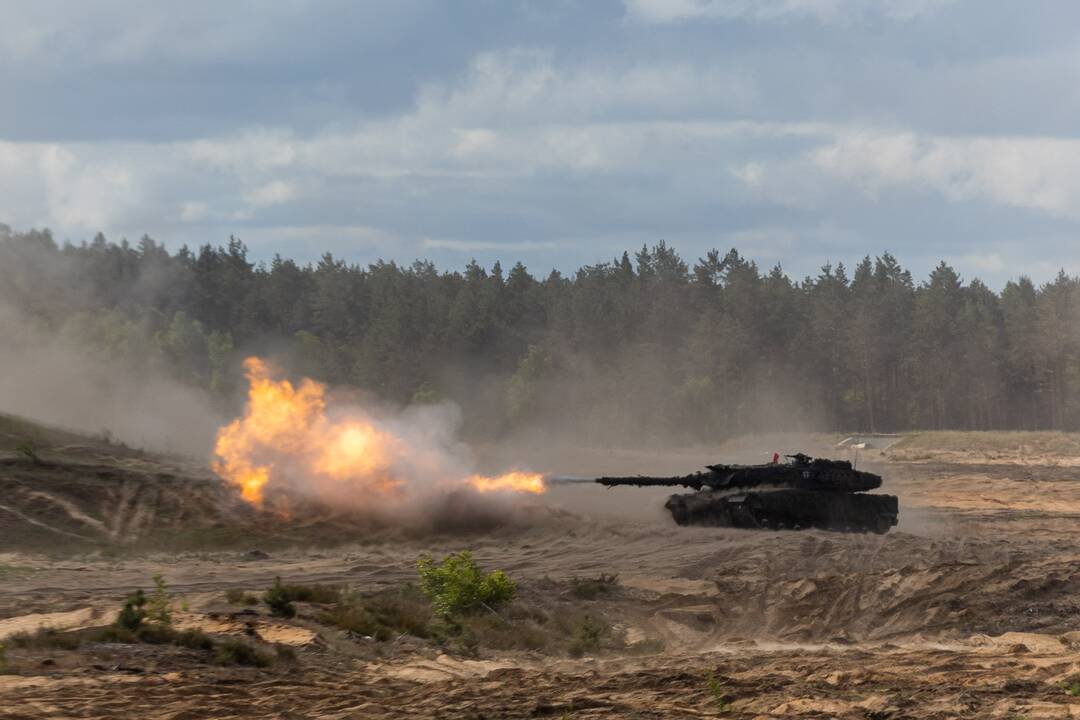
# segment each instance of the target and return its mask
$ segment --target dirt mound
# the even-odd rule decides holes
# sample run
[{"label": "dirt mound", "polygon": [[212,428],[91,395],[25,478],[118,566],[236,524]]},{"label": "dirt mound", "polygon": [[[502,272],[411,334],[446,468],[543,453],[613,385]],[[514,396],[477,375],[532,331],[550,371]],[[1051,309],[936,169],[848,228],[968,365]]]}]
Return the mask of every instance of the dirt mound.
[{"label": "dirt mound", "polygon": [[108,544],[126,543],[153,532],[220,526],[250,520],[254,514],[240,498],[204,467],[180,457],[157,455],[135,450],[102,438],[91,438],[3,416],[0,433],[0,549],[57,549],[76,546],[82,549]]}]

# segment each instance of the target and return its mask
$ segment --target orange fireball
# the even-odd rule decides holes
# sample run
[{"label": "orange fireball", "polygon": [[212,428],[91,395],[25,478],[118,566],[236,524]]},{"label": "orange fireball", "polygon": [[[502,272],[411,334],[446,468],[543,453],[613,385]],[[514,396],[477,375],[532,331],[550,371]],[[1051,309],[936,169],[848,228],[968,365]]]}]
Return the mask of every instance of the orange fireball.
[{"label": "orange fireball", "polygon": [[430,480],[439,485],[467,484],[479,492],[517,492],[542,493],[545,489],[542,475],[515,471],[495,477],[476,475],[466,477],[458,460],[449,452],[418,440],[409,441],[379,426],[358,408],[349,408],[345,415],[327,413],[326,385],[304,378],[297,387],[287,380],[274,380],[266,363],[256,357],[248,357],[243,364],[250,387],[244,415],[218,430],[212,466],[218,475],[238,487],[245,501],[262,506],[268,487],[299,493],[336,506],[344,497],[352,505],[398,496],[408,489],[406,478]]},{"label": "orange fireball", "polygon": [[539,494],[545,492],[546,488],[542,474],[513,471],[496,477],[490,477],[479,475],[473,475],[467,480],[471,486],[480,492],[512,491]]}]

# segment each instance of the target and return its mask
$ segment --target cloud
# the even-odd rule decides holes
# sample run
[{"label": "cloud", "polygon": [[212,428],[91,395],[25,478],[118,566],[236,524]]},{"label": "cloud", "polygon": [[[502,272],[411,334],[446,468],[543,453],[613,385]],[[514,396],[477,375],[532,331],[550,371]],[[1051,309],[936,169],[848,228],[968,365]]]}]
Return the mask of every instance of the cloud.
[{"label": "cloud", "polygon": [[204,202],[195,202],[189,201],[182,204],[180,213],[180,217],[183,222],[196,222],[206,217],[208,209],[208,204]]},{"label": "cloud", "polygon": [[27,3],[16,0],[0,0],[0,13],[5,19],[5,30],[0,35],[0,57],[20,61],[32,60],[53,64],[77,57],[82,63],[114,65],[164,58],[180,61],[219,62],[251,57],[263,49],[268,42],[287,47],[295,43],[289,36],[290,30],[311,17],[307,3],[288,1],[268,5],[254,0],[235,0],[229,3],[195,0],[179,4],[150,4],[132,0],[100,0],[92,4],[47,0]]},{"label": "cloud", "polygon": [[852,183],[874,198],[888,188],[904,188],[936,192],[952,202],[980,200],[1039,211],[1080,221],[1080,140],[1052,138],[978,137],[943,137],[856,130],[837,132],[836,140],[811,152],[812,165],[829,175]]},{"label": "cloud", "polygon": [[443,249],[465,253],[486,250],[501,250],[511,252],[531,252],[556,249],[562,244],[554,241],[532,242],[518,242],[514,241],[506,242],[478,241],[443,239],[424,238],[421,244],[422,248],[435,249]]},{"label": "cloud", "polygon": [[53,143],[0,143],[0,181],[7,190],[0,202],[0,212],[14,221],[29,224],[48,224],[90,232],[106,226],[117,216],[129,212],[140,204],[141,197],[133,165],[127,158],[103,157],[88,158],[83,147]]},{"label": "cloud", "polygon": [[[62,237],[84,238],[100,229],[112,237],[150,233],[172,245],[220,242],[235,232],[263,259],[273,252],[316,260],[326,248],[366,262],[378,255],[403,261],[428,252],[439,262],[458,262],[462,253],[513,260],[516,253],[565,269],[665,237],[693,256],[716,244],[742,245],[766,263],[781,260],[795,271],[888,246],[903,257],[905,247],[926,247],[1000,277],[1014,268],[1010,245],[996,246],[997,265],[975,245],[989,235],[1006,244],[1063,231],[1039,222],[1075,223],[1080,217],[1080,141],[1046,134],[942,133],[866,118],[831,121],[809,113],[771,120],[760,104],[770,99],[753,64],[730,57],[571,56],[548,49],[514,47],[477,53],[464,71],[425,81],[406,108],[301,131],[288,124],[239,126],[226,132],[152,141],[0,142],[0,220],[18,227],[49,225]],[[794,17],[828,18],[827,8],[860,7],[859,3],[771,4]],[[996,218],[984,224],[951,220],[965,209]],[[750,5],[697,3],[712,14]]]},{"label": "cloud", "polygon": [[828,24],[846,24],[874,19],[905,21],[934,12],[943,6],[950,4],[955,0],[623,0],[628,16],[639,21],[649,23],[673,23],[699,19],[726,21],[743,20],[762,22],[809,19]]},{"label": "cloud", "polygon": [[261,208],[268,207],[285,203],[295,198],[297,194],[296,188],[293,183],[280,180],[274,180],[245,193],[244,198],[250,205]]}]

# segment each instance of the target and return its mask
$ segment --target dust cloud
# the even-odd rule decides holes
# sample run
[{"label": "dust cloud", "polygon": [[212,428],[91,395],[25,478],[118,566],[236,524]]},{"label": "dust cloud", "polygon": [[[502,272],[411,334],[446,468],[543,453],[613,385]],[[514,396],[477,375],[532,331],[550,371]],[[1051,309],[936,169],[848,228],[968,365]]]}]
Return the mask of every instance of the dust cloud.
[{"label": "dust cloud", "polygon": [[104,355],[77,339],[74,329],[66,325],[53,330],[31,320],[0,298],[0,370],[0,411],[55,426],[113,438],[131,446],[205,458],[212,447],[215,432],[225,419],[206,392],[180,383],[146,365],[138,365]]}]

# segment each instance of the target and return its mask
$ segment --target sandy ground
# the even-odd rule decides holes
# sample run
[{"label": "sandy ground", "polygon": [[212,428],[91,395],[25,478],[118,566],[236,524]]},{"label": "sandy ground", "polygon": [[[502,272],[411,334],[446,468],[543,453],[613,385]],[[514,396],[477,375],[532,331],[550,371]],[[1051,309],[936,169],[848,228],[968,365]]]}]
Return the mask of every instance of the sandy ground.
[{"label": "sandy ground", "polygon": [[[14,550],[0,556],[0,637],[44,626],[70,628],[107,624],[126,593],[162,572],[185,607],[175,623],[219,634],[242,634],[298,648],[296,663],[262,670],[220,667],[153,646],[67,651],[7,651],[11,674],[0,676],[0,716],[16,718],[529,718],[803,717],[814,718],[1080,718],[1080,699],[1065,690],[1080,679],[1080,484],[1070,456],[1006,462],[1007,450],[984,459],[922,449],[917,460],[868,452],[860,463],[886,476],[885,490],[901,496],[901,525],[885,536],[803,532],[760,532],[675,527],[658,509],[666,493],[576,486],[559,488],[509,525],[471,536],[358,530],[341,546],[268,548],[268,558],[249,557],[246,548],[203,552],[45,556]],[[486,566],[502,568],[535,595],[573,578],[618,573],[620,592],[592,604],[625,636],[627,648],[579,658],[534,652],[481,650],[474,658],[397,639],[369,649],[317,626],[222,610],[224,589],[262,590],[278,575],[294,582],[338,583],[366,592],[412,580],[416,555],[467,548]],[[602,472],[685,472],[718,456],[706,448],[676,454],[583,452],[528,459],[534,466],[570,474]],[[768,452],[765,442],[739,450],[750,460]]]}]

